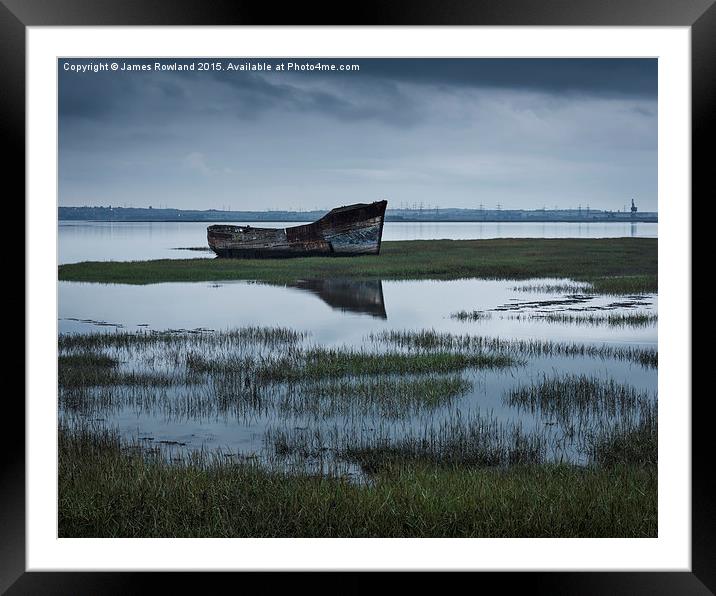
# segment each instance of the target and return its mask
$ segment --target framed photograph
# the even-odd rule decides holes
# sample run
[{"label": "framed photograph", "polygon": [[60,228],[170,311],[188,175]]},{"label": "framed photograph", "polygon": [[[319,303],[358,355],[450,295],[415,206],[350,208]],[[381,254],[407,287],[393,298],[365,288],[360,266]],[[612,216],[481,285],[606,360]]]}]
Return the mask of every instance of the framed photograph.
[{"label": "framed photograph", "polygon": [[26,400],[15,427],[3,479],[3,589],[9,593],[128,592],[147,580],[138,571],[164,571],[185,586],[203,579],[178,571],[482,571],[496,585],[554,593],[709,593],[716,589],[712,482],[705,472],[705,406],[691,398],[691,188],[705,183],[707,122],[714,100],[716,7],[703,0],[671,6],[630,1],[610,13],[589,3],[527,2],[361,7],[348,24],[310,8],[279,14],[249,4],[242,10],[189,2],[149,8],[4,1],[0,6],[6,138],[21,146],[7,167],[25,191],[26,314]]}]

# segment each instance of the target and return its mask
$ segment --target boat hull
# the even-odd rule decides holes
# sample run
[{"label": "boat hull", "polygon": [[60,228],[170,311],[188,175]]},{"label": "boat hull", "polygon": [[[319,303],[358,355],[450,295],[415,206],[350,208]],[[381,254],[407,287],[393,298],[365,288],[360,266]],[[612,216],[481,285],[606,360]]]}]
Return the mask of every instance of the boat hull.
[{"label": "boat hull", "polygon": [[244,226],[212,225],[207,228],[207,236],[210,248],[220,257],[229,258],[279,258],[317,256],[340,256],[379,255],[387,201],[381,201],[370,204],[358,204],[334,209],[320,219],[313,223],[281,229]]}]

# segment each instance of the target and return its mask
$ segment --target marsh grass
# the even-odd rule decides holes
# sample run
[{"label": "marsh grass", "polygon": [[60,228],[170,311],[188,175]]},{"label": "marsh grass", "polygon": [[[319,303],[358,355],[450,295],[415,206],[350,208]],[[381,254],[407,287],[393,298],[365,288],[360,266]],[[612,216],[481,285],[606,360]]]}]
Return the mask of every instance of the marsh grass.
[{"label": "marsh grass", "polygon": [[632,386],[617,382],[613,379],[604,379],[592,376],[567,374],[549,376],[545,374],[538,382],[518,385],[508,391],[505,400],[509,405],[552,414],[560,413],[566,418],[576,411],[595,411],[604,412],[609,415],[620,415],[646,401],[651,401],[647,392],[638,390]]},{"label": "marsh grass", "polygon": [[609,451],[607,446],[612,444],[627,445],[633,438],[636,451],[643,435],[641,430],[646,427],[655,429],[657,402],[656,394],[638,390],[634,387],[614,380],[584,375],[555,375],[550,376],[544,375],[540,380],[530,384],[523,384],[509,390],[502,398],[505,404],[540,416],[545,424],[557,425],[558,433],[553,436],[556,443],[568,448],[581,459],[602,465],[607,457],[600,455]]},{"label": "marsh grass", "polygon": [[101,386],[167,386],[177,382],[176,378],[168,374],[150,371],[119,370],[120,363],[118,359],[105,354],[83,351],[69,354],[59,354],[58,359],[58,384],[60,388],[69,389],[76,389]]},{"label": "marsh grass", "polygon": [[[319,424],[302,427],[270,427],[264,435],[264,441],[270,461],[289,462],[293,470],[301,472],[314,469],[333,470],[334,475],[345,472],[341,462],[357,464],[364,474],[373,475],[388,466],[426,464],[433,466],[505,467],[567,461],[602,466],[610,456],[612,464],[617,458],[608,454],[628,451],[630,439],[635,438],[634,452],[639,454],[646,429],[656,441],[656,401],[611,381],[569,380],[550,383],[551,394],[547,397],[519,395],[520,403],[560,421],[559,426],[537,425],[525,429],[520,421],[498,419],[490,412],[473,411],[466,415],[455,412],[445,419],[406,426],[387,424],[379,420],[352,427],[336,424]],[[622,458],[621,463],[640,463],[634,458]],[[597,387],[595,395],[589,388]]]},{"label": "marsh grass", "polygon": [[340,415],[362,415],[375,414],[385,419],[397,419],[410,417],[420,412],[440,408],[465,395],[473,388],[472,382],[458,375],[452,374],[447,376],[421,378],[387,377],[364,377],[356,380],[340,378],[312,383],[289,386],[288,390],[281,397],[277,405],[280,411],[297,415],[311,414],[318,418]]},{"label": "marsh grass", "polygon": [[306,278],[401,279],[409,280],[482,278],[490,279],[569,278],[592,283],[595,292],[618,293],[655,292],[657,287],[657,240],[645,238],[621,238],[617,239],[524,239],[446,240],[383,242],[380,255],[345,258],[318,257],[289,259],[177,259],[124,262],[88,262],[60,265],[58,274],[61,281],[142,284],[178,281],[257,280],[272,283],[287,283]]},{"label": "marsh grass", "polygon": [[[554,498],[551,482],[565,481],[584,507],[589,494],[624,515],[615,532],[649,532],[651,511],[639,522],[630,508],[635,500],[649,512],[655,487],[655,466],[645,454],[656,439],[642,431],[655,415],[655,404],[606,380],[561,376],[542,379],[534,393],[515,392],[513,404],[560,420],[558,425],[501,419],[471,409],[462,414],[459,398],[472,390],[479,370],[495,370],[508,375],[529,356],[549,353],[593,356],[590,346],[525,343],[433,332],[390,332],[369,336],[369,346],[327,348],[307,342],[308,335],[279,328],[246,328],[223,331],[125,332],[61,336],[59,342],[61,447],[61,531],[64,535],[291,536],[388,535],[553,535],[545,522],[515,521],[513,515],[527,515],[527,496],[516,492],[521,482]],[[261,420],[263,441],[251,455],[240,450],[206,452],[197,445],[163,445],[147,436],[127,444],[111,433],[85,430],[93,418],[104,428],[112,412],[127,412],[127,407],[139,416],[149,412],[168,421],[227,420],[234,418],[250,425]],[[557,497],[558,513],[545,503],[539,511],[567,533],[603,534],[609,530],[595,519],[587,523]],[[468,512],[487,504],[463,503],[458,491],[471,490],[485,498],[484,486],[504,500],[490,499],[489,519],[472,519]],[[332,502],[347,519],[325,519],[319,509]],[[608,482],[624,482],[617,490],[629,503],[619,503],[606,493]],[[372,510],[382,502],[394,509],[391,517]],[[608,357],[635,357],[633,352],[608,352]],[[298,516],[294,519],[265,520],[266,515]],[[443,515],[456,515],[466,526],[455,525]],[[584,463],[581,468],[556,462]],[[168,379],[165,384],[152,382],[152,378]]]},{"label": "marsh grass", "polygon": [[576,294],[581,295],[593,293],[594,289],[592,284],[587,282],[578,283],[574,282],[567,283],[563,282],[545,282],[541,283],[527,283],[514,286],[512,289],[519,292],[530,292],[537,293],[574,295]]},{"label": "marsh grass", "polygon": [[606,429],[600,433],[589,438],[589,449],[591,461],[598,466],[605,467],[624,465],[634,465],[657,468],[658,460],[658,435],[656,409],[648,416],[644,416],[637,425],[626,426],[622,425]]},{"label": "marsh grass", "polygon": [[656,325],[658,320],[658,314],[648,312],[626,313],[600,313],[586,312],[582,313],[566,312],[556,312],[554,313],[526,314],[512,315],[506,318],[518,320],[539,320],[552,323],[618,327],[627,327],[638,328]]},{"label": "marsh grass", "polygon": [[162,417],[169,421],[209,421],[219,419],[252,420],[259,416],[274,416],[281,419],[309,416],[319,420],[332,417],[378,416],[385,419],[405,419],[423,412],[439,409],[468,393],[472,388],[472,382],[456,374],[446,376],[436,375],[407,378],[385,376],[350,378],[332,378],[315,381],[246,386],[244,382],[232,376],[211,378],[205,383],[187,387],[176,386],[166,387],[122,386],[113,387],[61,388],[60,402],[65,415],[76,416],[105,415],[128,407],[137,415],[148,414]]},{"label": "marsh grass", "polygon": [[266,444],[276,457],[301,461],[315,459],[342,461],[358,464],[364,473],[373,474],[385,467],[399,464],[428,464],[436,466],[502,466],[543,463],[548,455],[548,438],[544,433],[523,431],[519,424],[498,422],[494,417],[476,413],[467,418],[457,416],[434,425],[403,428],[397,435],[391,427],[380,426],[369,430],[344,429],[339,427],[270,428],[265,435]]},{"label": "marsh grass", "polygon": [[492,314],[488,312],[474,310],[470,311],[461,310],[450,314],[450,318],[455,319],[459,321],[470,322],[475,322],[475,321],[491,319],[492,318]]},{"label": "marsh grass", "polygon": [[441,425],[438,429],[419,434],[410,433],[392,441],[347,445],[338,451],[337,456],[341,459],[357,463],[365,473],[373,474],[387,467],[394,467],[398,465],[427,464],[434,466],[499,467],[545,463],[547,456],[547,440],[542,434],[524,432],[518,424],[503,425],[492,419],[478,417],[467,422],[455,421]]},{"label": "marsh grass", "polygon": [[307,335],[280,328],[243,328],[223,332],[181,333],[125,332],[60,335],[59,382],[61,406],[73,415],[94,415],[101,411],[117,411],[125,405],[137,413],[160,413],[167,418],[229,416],[244,418],[264,414],[321,416],[378,413],[389,418],[405,418],[417,412],[440,407],[470,390],[473,384],[459,375],[463,370],[499,369],[520,364],[517,359],[502,354],[464,354],[447,352],[413,353],[346,347],[329,348],[302,344]]},{"label": "marsh grass", "polygon": [[65,333],[59,335],[58,348],[60,352],[100,350],[111,348],[129,350],[138,348],[176,346],[187,347],[212,347],[225,349],[258,345],[273,348],[296,345],[308,337],[308,333],[284,327],[271,327],[247,326],[234,329],[216,331],[207,329],[155,331],[122,331],[90,333]]},{"label": "marsh grass", "polygon": [[514,366],[519,362],[514,358],[506,355],[479,353],[465,354],[446,352],[422,353],[413,353],[409,354],[393,351],[378,353],[371,353],[364,350],[316,348],[306,353],[306,366],[302,374],[310,378],[332,377],[345,375],[388,374],[404,375],[405,374],[446,373],[468,369],[503,368]]},{"label": "marsh grass", "polygon": [[102,353],[85,351],[71,354],[61,354],[58,358],[58,366],[61,368],[69,367],[74,368],[84,368],[115,369],[119,364],[119,360]]},{"label": "marsh grass", "polygon": [[306,382],[328,378],[375,375],[441,374],[469,369],[502,368],[518,365],[517,359],[507,355],[474,353],[468,354],[445,352],[421,353],[405,353],[394,351],[376,353],[354,348],[335,348],[311,347],[304,350],[288,350],[279,354],[256,357],[248,356],[229,356],[222,358],[208,358],[198,353],[189,353],[185,364],[190,372],[227,376],[234,375],[247,386],[253,383]]},{"label": "marsh grass", "polygon": [[616,464],[612,466],[580,468],[566,465],[518,465],[508,468],[479,468],[422,464],[386,466],[374,475],[371,484],[358,484],[339,478],[293,475],[266,470],[252,464],[203,455],[183,458],[170,464],[159,448],[149,453],[136,445],[123,445],[116,434],[109,432],[70,431],[59,429],[58,523],[60,537],[652,537],[657,534],[657,479],[655,466]]},{"label": "marsh grass", "polygon": [[616,295],[657,293],[658,289],[658,282],[656,274],[639,274],[635,275],[623,275],[594,278],[591,282],[595,293],[602,294],[612,294]]},{"label": "marsh grass", "polygon": [[470,353],[474,351],[481,353],[503,354],[514,358],[557,355],[562,356],[625,360],[638,363],[645,367],[656,368],[658,364],[658,352],[654,349],[626,346],[617,346],[534,340],[503,339],[465,334],[454,334],[427,329],[418,331],[403,331],[393,330],[367,334],[368,341],[382,345],[392,346],[407,350],[429,351],[436,350],[448,350],[460,353]]}]

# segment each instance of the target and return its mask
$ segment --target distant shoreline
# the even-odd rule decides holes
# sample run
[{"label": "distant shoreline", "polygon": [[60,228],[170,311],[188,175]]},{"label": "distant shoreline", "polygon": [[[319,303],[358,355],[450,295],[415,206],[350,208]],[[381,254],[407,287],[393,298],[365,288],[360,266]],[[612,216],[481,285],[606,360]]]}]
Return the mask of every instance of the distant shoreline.
[{"label": "distant shoreline", "polygon": [[[630,223],[658,223],[658,219],[644,218],[601,218],[579,219],[448,219],[431,220],[419,219],[395,219],[386,217],[386,223],[424,223],[428,224],[437,223],[520,223],[524,224],[541,223]],[[187,218],[165,219],[87,219],[59,218],[59,222],[80,222],[89,223],[93,222],[112,223],[205,223],[209,224],[216,223],[229,223],[236,221],[261,224],[266,223],[306,223],[314,220],[309,218],[303,219],[258,219],[254,220],[241,218],[227,219],[201,219]]]},{"label": "distant shoreline", "polygon": [[[444,207],[440,208],[389,208],[385,214],[385,222],[393,223],[658,223],[658,211],[617,211],[594,209],[487,209]],[[253,224],[283,222],[307,223],[315,221],[325,215],[328,210],[316,209],[302,211],[280,210],[252,211],[211,209],[207,210],[141,207],[84,206],[78,207],[58,206],[58,221],[137,222],[192,222],[221,223],[244,222]]]}]

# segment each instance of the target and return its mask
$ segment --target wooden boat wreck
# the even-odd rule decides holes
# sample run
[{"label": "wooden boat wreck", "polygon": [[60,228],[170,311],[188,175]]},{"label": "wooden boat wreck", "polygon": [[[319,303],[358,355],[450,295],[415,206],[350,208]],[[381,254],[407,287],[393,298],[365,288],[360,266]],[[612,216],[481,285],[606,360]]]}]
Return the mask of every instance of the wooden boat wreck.
[{"label": "wooden boat wreck", "polygon": [[207,232],[209,246],[219,257],[236,258],[276,258],[314,256],[335,256],[378,255],[380,250],[384,219],[387,201],[383,200],[369,204],[357,204],[335,208],[313,223],[285,228],[256,228],[251,226],[213,225],[208,227]]}]

